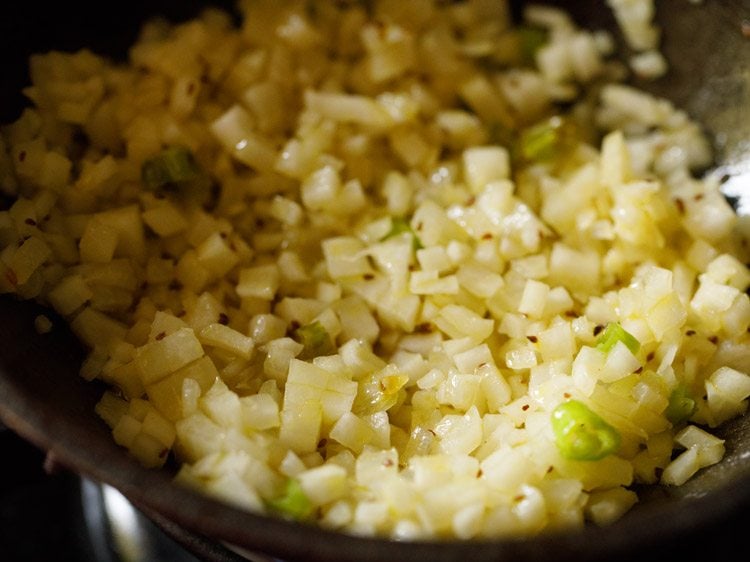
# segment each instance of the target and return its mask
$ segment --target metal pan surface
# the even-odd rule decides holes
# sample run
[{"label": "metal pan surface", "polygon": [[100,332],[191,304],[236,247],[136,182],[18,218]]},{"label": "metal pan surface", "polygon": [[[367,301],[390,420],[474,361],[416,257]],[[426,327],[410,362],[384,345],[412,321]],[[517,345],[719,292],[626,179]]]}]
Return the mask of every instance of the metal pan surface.
[{"label": "metal pan surface", "polygon": [[[750,416],[744,416],[722,428],[721,436],[727,439],[727,457],[675,491],[656,489],[645,492],[645,500],[613,526],[522,540],[406,543],[354,537],[242,512],[172,484],[171,470],[147,471],[115,445],[106,426],[93,413],[102,388],[78,377],[78,368],[85,354],[73,336],[56,320],[57,329],[40,337],[33,328],[33,318],[41,311],[35,304],[3,298],[0,303],[0,419],[11,428],[49,454],[52,460],[87,477],[114,486],[170,533],[207,557],[220,557],[200,544],[227,543],[287,560],[430,561],[469,560],[600,560],[637,554],[666,540],[678,539],[724,518],[746,515],[750,510]],[[704,125],[715,145],[718,167],[726,174],[725,191],[731,197],[746,197],[750,189],[750,41],[741,31],[750,19],[750,3],[746,0],[710,1],[697,6],[685,0],[659,0],[657,17],[663,29],[663,49],[671,64],[669,74],[654,82],[637,85],[672,100]],[[3,123],[15,118],[24,101],[18,93],[27,82],[26,59],[31,53],[54,49],[87,49],[121,58],[146,16],[160,14],[175,20],[191,16],[203,3],[171,1],[106,5],[88,0],[52,5],[27,2],[7,12],[0,23],[0,54],[6,74],[0,87],[0,116]],[[600,1],[552,2],[563,5],[586,27],[614,26],[612,18]]]}]

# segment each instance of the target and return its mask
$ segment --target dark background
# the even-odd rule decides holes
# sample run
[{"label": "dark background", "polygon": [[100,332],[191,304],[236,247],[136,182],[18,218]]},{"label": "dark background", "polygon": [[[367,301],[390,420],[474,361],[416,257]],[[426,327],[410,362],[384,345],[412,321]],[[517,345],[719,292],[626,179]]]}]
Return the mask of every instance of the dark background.
[{"label": "dark background", "polygon": [[69,473],[60,473],[49,477],[43,470],[44,455],[8,430],[3,428],[0,432],[0,448],[3,460],[0,472],[0,544],[3,552],[0,558],[9,562],[51,560],[60,556],[68,560],[94,560],[92,551],[87,548],[87,532],[79,515],[79,497],[77,493],[77,479]]},{"label": "dark background", "polygon": [[135,0],[124,2],[105,2],[90,0],[43,2],[22,0],[11,3],[4,3],[0,19],[0,62],[3,74],[0,84],[0,123],[5,123],[16,118],[26,101],[20,90],[28,85],[27,61],[30,55],[51,50],[69,51],[88,48],[97,53],[124,60],[128,47],[135,42],[141,23],[149,16],[164,16],[171,20],[185,20],[197,14],[202,6],[212,4],[232,8],[235,2],[228,0],[173,0],[158,2]]},{"label": "dark background", "polygon": [[[0,457],[4,461],[0,466],[0,559],[4,562],[41,562],[48,561],[93,562],[125,562],[112,543],[95,536],[87,526],[84,515],[81,480],[73,473],[59,469],[50,473],[45,470],[43,453],[0,424]],[[199,562],[194,556],[160,531],[155,525],[145,522],[149,532],[158,537],[158,541],[151,541],[154,550],[148,555],[153,562]]]}]

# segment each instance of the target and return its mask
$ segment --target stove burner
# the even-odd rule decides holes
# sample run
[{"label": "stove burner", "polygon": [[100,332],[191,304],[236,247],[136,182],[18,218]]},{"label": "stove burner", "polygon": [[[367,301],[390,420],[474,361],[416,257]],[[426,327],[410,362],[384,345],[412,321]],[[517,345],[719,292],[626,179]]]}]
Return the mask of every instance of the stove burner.
[{"label": "stove burner", "polygon": [[44,453],[0,424],[0,449],[3,461],[0,465],[0,558],[3,562],[35,562],[41,560],[65,560],[71,562],[248,562],[282,562],[269,557],[243,551],[230,545],[223,545],[189,532],[174,524],[150,519],[138,510],[116,489],[78,476],[57,466],[56,470]]},{"label": "stove burner", "polygon": [[126,498],[115,489],[86,479],[81,479],[81,498],[83,513],[91,543],[96,559],[102,562],[151,562],[155,560],[168,560],[172,562],[199,562],[197,558],[166,537],[162,531],[130,504]]},{"label": "stove burner", "polygon": [[163,528],[147,517],[136,508],[115,488],[82,478],[81,483],[81,499],[83,514],[97,562],[151,562],[158,561],[181,562],[199,562],[203,560],[210,562],[282,562],[226,544],[217,544],[198,536],[175,525]]}]

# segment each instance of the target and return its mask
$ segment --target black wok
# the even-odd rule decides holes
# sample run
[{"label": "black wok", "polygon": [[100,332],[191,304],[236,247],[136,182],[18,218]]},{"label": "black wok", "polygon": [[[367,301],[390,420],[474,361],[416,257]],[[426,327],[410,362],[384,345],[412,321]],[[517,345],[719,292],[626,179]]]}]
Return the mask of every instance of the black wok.
[{"label": "black wok", "polygon": [[[170,472],[145,470],[113,443],[109,430],[93,413],[102,388],[82,380],[77,373],[84,352],[59,319],[53,332],[40,337],[33,328],[33,317],[40,312],[36,305],[4,298],[0,302],[0,420],[44,451],[59,464],[96,481],[112,485],[171,534],[196,553],[210,560],[230,560],[234,556],[220,545],[225,542],[288,560],[431,561],[466,560],[603,560],[658,552],[661,544],[678,544],[734,518],[750,521],[750,414],[730,423],[719,432],[727,441],[727,456],[722,462],[705,470],[680,489],[651,489],[643,492],[643,501],[614,526],[531,539],[459,543],[405,543],[352,537],[238,511],[172,484]],[[658,20],[663,29],[663,49],[670,62],[670,72],[660,80],[636,84],[672,100],[705,126],[716,147],[717,164],[726,175],[725,192],[734,198],[750,191],[750,39],[743,35],[743,19],[750,26],[750,0],[707,0],[700,6],[684,0],[658,0]],[[202,3],[181,1],[107,3],[86,0],[52,4],[29,2],[6,6],[0,22],[0,54],[4,76],[0,88],[0,122],[14,120],[24,103],[19,91],[27,84],[26,65],[28,54],[53,49],[71,50],[83,47],[121,59],[136,36],[139,24],[147,15],[162,14],[176,20],[192,16]],[[571,10],[581,24],[589,27],[614,26],[613,18],[602,0],[555,2]]]}]

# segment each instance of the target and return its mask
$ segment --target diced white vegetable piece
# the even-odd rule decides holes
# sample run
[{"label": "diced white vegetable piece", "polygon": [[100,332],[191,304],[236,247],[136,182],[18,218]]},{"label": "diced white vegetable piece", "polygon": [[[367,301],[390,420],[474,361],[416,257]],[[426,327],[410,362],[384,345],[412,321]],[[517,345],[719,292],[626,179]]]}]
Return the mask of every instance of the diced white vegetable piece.
[{"label": "diced white vegetable piece", "polygon": [[681,485],[691,478],[701,467],[698,448],[690,448],[682,453],[666,466],[661,476],[661,483],[669,485]]},{"label": "diced white vegetable piece", "polygon": [[488,456],[481,462],[482,478],[487,480],[493,488],[510,493],[514,493],[525,481],[532,468],[531,461],[521,449],[503,446]]},{"label": "diced white vegetable piece", "polygon": [[78,274],[74,274],[63,279],[49,292],[48,297],[50,302],[57,312],[64,316],[71,314],[80,308],[89,301],[93,297],[93,293],[82,276]]},{"label": "diced white vegetable piece", "polygon": [[465,179],[471,189],[474,193],[478,193],[484,189],[487,184],[493,181],[508,179],[510,168],[509,155],[505,148],[498,146],[487,146],[485,147],[476,147],[468,149],[463,153],[463,169]]},{"label": "diced white vegetable piece", "polygon": [[600,526],[605,526],[614,522],[624,515],[638,500],[636,493],[621,487],[617,487],[607,490],[598,490],[591,493],[586,506],[586,513],[594,523]]},{"label": "diced white vegetable piece", "polygon": [[240,398],[241,413],[242,421],[245,426],[255,430],[264,430],[280,426],[279,407],[275,400],[269,394],[258,394],[254,395],[244,396]]},{"label": "diced white vegetable piece", "polygon": [[514,370],[519,370],[528,369],[537,365],[538,363],[538,359],[536,351],[529,345],[510,350],[506,353],[505,360],[507,367]]},{"label": "diced white vegetable piece", "polygon": [[388,111],[375,101],[365,96],[323,92],[317,92],[309,90],[304,93],[305,104],[307,108],[318,113],[323,117],[339,122],[359,124],[369,128],[378,129],[388,129],[395,123]]},{"label": "diced white vegetable piece", "polygon": [[476,407],[472,406],[463,416],[447,414],[435,427],[435,432],[440,439],[439,444],[441,452],[452,455],[459,454],[469,454],[480,445],[482,436],[481,422],[481,418]]},{"label": "diced white vegetable piece", "polygon": [[355,381],[349,380],[344,376],[336,374],[312,364],[295,359],[290,362],[286,385],[283,412],[294,411],[297,407],[308,408],[307,403],[311,401],[318,403],[321,408],[322,421],[327,424],[333,424],[344,414],[351,411],[352,404],[357,393],[358,385]]},{"label": "diced white vegetable piece", "polygon": [[320,439],[320,431],[322,419],[322,407],[319,400],[310,399],[297,404],[294,409],[282,409],[279,438],[285,445],[297,453],[302,454],[315,451]]},{"label": "diced white vegetable piece", "polygon": [[139,348],[136,355],[135,364],[142,381],[144,385],[152,384],[203,356],[204,352],[200,342],[196,337],[192,329],[188,328],[182,328],[173,333]]},{"label": "diced white vegetable piece", "polygon": [[433,246],[429,248],[424,248],[417,250],[416,255],[421,268],[425,271],[434,271],[441,273],[446,271],[452,268],[452,263],[443,246]]},{"label": "diced white vegetable piece", "polygon": [[489,318],[482,318],[474,312],[463,306],[451,304],[442,308],[435,322],[438,327],[452,338],[470,337],[473,341],[480,342],[486,339],[491,334],[494,327],[494,321]]},{"label": "diced white vegetable piece", "polygon": [[742,401],[750,396],[750,375],[728,367],[721,367],[711,374],[708,380],[712,382],[716,388],[716,390],[731,400]]},{"label": "diced white vegetable piece", "polygon": [[729,367],[721,367],[710,376],[705,382],[708,408],[712,415],[711,426],[716,426],[731,418],[743,413],[747,408],[747,399],[750,394],[750,376]]},{"label": "diced white vegetable piece", "polygon": [[332,463],[328,463],[321,466],[308,470],[297,475],[301,487],[308,499],[315,505],[323,505],[336,501],[345,495],[348,489],[346,470],[340,466]]},{"label": "diced white vegetable piece", "polygon": [[263,502],[257,492],[244,480],[240,474],[229,472],[222,474],[215,478],[209,480],[205,485],[205,489],[207,493],[223,501],[241,508],[255,512],[259,512],[263,510]]},{"label": "diced white vegetable piece", "polygon": [[518,311],[532,318],[540,318],[544,312],[547,299],[551,288],[545,283],[532,279],[528,279],[525,286],[518,309]]},{"label": "diced white vegetable piece", "polygon": [[160,413],[170,420],[175,421],[193,413],[198,403],[198,397],[212,386],[219,375],[213,362],[208,356],[203,356],[155,383],[145,386],[150,401]]},{"label": "diced white vegetable piece", "polygon": [[369,263],[366,255],[363,251],[364,245],[359,239],[351,237],[327,238],[322,245],[323,250],[329,275],[334,279],[366,275],[373,273],[372,268]]},{"label": "diced white vegetable piece", "polygon": [[708,433],[701,429],[691,425],[687,427],[675,436],[675,441],[688,449],[682,453],[667,466],[661,476],[662,483],[670,485],[681,485],[694,475],[698,471],[703,468],[717,463],[723,458],[725,450],[724,441]]},{"label": "diced white vegetable piece", "polygon": [[104,314],[89,307],[82,310],[75,317],[71,322],[71,329],[83,342],[91,348],[95,348],[100,347],[104,349],[108,349],[115,342],[124,340],[128,329],[123,324]]},{"label": "diced white vegetable piece", "polygon": [[547,362],[559,359],[572,360],[575,349],[575,342],[569,322],[561,322],[542,331],[538,335],[538,348],[544,361]]},{"label": "diced white vegetable piece", "polygon": [[196,256],[199,264],[214,278],[220,278],[229,272],[239,261],[239,257],[219,231],[212,234],[196,248]]},{"label": "diced white vegetable piece", "polygon": [[607,383],[619,380],[629,375],[642,366],[638,359],[622,341],[618,341],[612,349],[607,353],[605,362],[598,374],[600,380]]},{"label": "diced white vegetable piece", "polygon": [[414,294],[420,295],[441,294],[457,294],[459,290],[459,285],[455,276],[451,275],[441,278],[438,275],[438,271],[434,270],[426,271],[415,271],[411,273],[409,283],[409,291]]},{"label": "diced white vegetable piece", "polygon": [[211,388],[200,398],[199,405],[201,410],[213,421],[222,427],[226,428],[239,427],[241,424],[241,405],[240,400],[237,394],[229,389],[223,381],[219,378],[215,382]]},{"label": "diced white vegetable piece", "polygon": [[374,437],[374,432],[370,425],[354,414],[350,412],[345,412],[336,422],[331,429],[329,434],[330,438],[340,443],[351,450],[356,454],[360,454],[365,445],[371,442]]},{"label": "diced white vegetable piece", "polygon": [[689,425],[674,436],[674,441],[686,448],[696,447],[702,449],[712,448],[722,446],[724,441],[712,435],[699,427],[693,425]]},{"label": "diced white vegetable piece", "polygon": [[203,413],[197,412],[189,417],[178,421],[175,423],[177,437],[176,450],[182,459],[187,462],[194,462],[212,453],[218,452],[222,449],[226,436],[226,432],[222,427],[215,423]]},{"label": "diced white vegetable piece", "polygon": [[706,276],[718,283],[730,285],[742,291],[746,290],[750,284],[750,269],[734,256],[727,254],[721,254],[711,261],[706,268]]},{"label": "diced white vegetable piece", "polygon": [[241,162],[260,171],[265,172],[273,170],[276,158],[276,152],[264,137],[254,131],[252,117],[240,105],[234,105],[212,123],[210,129],[213,134],[230,154]]},{"label": "diced white vegetable piece", "polygon": [[94,216],[88,223],[79,244],[80,257],[82,262],[107,263],[112,260],[118,244],[118,232],[106,223]]},{"label": "diced white vegetable piece", "polygon": [[234,329],[220,323],[212,323],[202,329],[198,335],[198,339],[203,345],[217,347],[232,354],[245,359],[250,359],[253,352],[255,343],[252,337],[243,334]]},{"label": "diced white vegetable piece", "polygon": [[145,224],[160,237],[167,237],[175,235],[185,231],[188,227],[188,222],[184,215],[172,204],[167,202],[150,209],[144,211],[142,217]]},{"label": "diced white vegetable piece", "polygon": [[12,278],[12,285],[22,285],[27,282],[34,272],[36,272],[52,254],[52,252],[48,245],[39,237],[35,236],[34,235],[22,242],[10,259],[6,261],[9,271],[5,276]]}]

